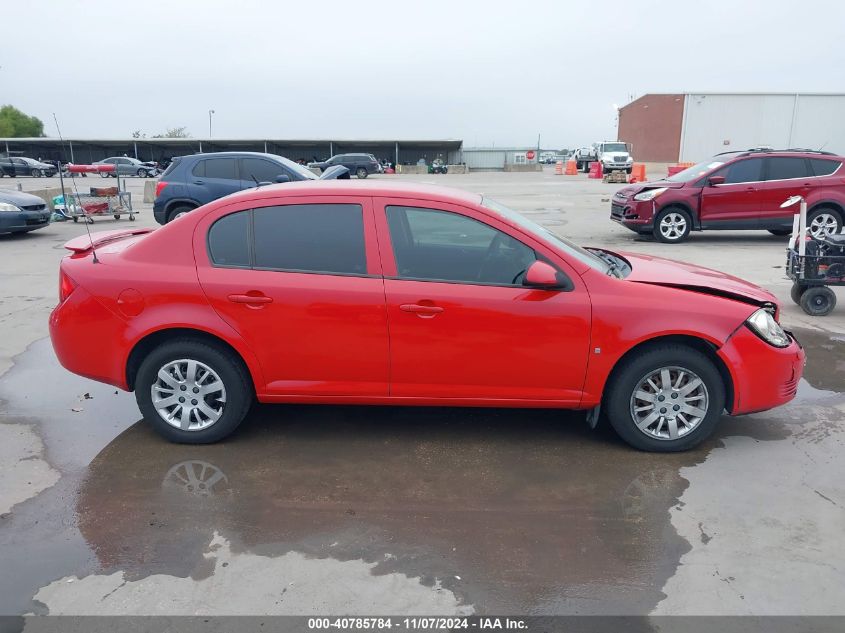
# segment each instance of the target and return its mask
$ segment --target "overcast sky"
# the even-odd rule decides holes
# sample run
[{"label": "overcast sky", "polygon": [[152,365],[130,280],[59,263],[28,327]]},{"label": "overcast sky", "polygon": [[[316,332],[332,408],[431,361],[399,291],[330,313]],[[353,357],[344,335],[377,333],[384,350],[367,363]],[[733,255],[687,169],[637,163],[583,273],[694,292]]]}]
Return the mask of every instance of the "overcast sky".
[{"label": "overcast sky", "polygon": [[161,0],[90,2],[2,0],[0,15],[4,44],[0,49],[0,99],[44,120],[46,135],[55,136],[54,111],[66,137],[125,138],[138,129],[148,135],[184,125],[193,137],[208,137],[208,109],[214,109],[213,137],[379,139],[461,138],[467,146],[534,145],[540,133],[543,147],[571,147],[616,137],[615,107],[648,92],[703,91],[845,92],[845,0],[793,0],[727,1],[532,2],[527,0],[472,2],[345,1]]}]

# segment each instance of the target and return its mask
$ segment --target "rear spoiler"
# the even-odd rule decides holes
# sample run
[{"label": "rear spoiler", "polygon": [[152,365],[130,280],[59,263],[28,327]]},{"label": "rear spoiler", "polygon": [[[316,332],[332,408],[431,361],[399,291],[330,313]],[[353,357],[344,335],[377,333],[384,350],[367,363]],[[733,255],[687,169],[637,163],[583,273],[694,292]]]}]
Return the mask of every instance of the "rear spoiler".
[{"label": "rear spoiler", "polygon": [[111,242],[138,235],[149,233],[156,229],[150,228],[136,228],[138,229],[102,231],[94,233],[90,235],[85,234],[72,239],[64,244],[64,248],[76,253],[83,253],[95,248]]}]

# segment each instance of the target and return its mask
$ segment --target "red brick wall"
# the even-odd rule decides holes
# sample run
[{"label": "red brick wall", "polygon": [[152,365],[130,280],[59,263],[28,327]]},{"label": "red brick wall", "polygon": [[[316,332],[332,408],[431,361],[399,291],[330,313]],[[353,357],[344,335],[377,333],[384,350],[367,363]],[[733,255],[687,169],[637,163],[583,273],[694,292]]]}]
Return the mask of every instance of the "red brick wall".
[{"label": "red brick wall", "polygon": [[679,158],[684,102],[684,94],[660,94],[658,95],[646,95],[637,99],[619,110],[618,131],[618,140],[633,143],[633,155],[636,162],[676,162]]}]

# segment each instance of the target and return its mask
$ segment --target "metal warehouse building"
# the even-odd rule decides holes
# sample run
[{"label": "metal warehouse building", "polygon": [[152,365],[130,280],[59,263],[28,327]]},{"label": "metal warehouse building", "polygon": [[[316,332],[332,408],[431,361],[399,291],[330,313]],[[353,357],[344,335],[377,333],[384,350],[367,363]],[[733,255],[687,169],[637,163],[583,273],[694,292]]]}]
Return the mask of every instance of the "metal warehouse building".
[{"label": "metal warehouse building", "polygon": [[845,154],[845,94],[821,93],[689,93],[685,94],[647,94],[619,109],[618,139],[632,143],[635,160],[649,162],[696,162],[720,152],[758,147],[822,149]]}]

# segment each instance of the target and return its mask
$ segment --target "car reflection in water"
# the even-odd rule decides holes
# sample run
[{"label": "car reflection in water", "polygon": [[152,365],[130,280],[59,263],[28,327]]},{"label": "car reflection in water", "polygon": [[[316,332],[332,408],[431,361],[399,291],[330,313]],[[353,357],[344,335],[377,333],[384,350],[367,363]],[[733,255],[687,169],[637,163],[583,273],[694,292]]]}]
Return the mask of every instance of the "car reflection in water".
[{"label": "car reflection in water", "polygon": [[[716,439],[689,453],[654,455],[629,450],[608,431],[598,437],[579,420],[556,411],[542,411],[356,407],[259,406],[242,432],[218,445],[191,446],[162,443],[146,424],[135,424],[110,443],[92,462],[78,501],[79,528],[107,572],[122,569],[131,580],[157,573],[198,578],[211,573],[203,557],[216,531],[231,543],[232,551],[278,556],[292,550],[312,557],[377,562],[374,573],[402,572],[430,586],[437,582],[480,610],[526,613],[646,613],[661,599],[660,589],[689,545],[672,529],[668,513],[687,484],[678,469],[702,461]],[[756,425],[746,423],[742,428],[751,433]]]}]

